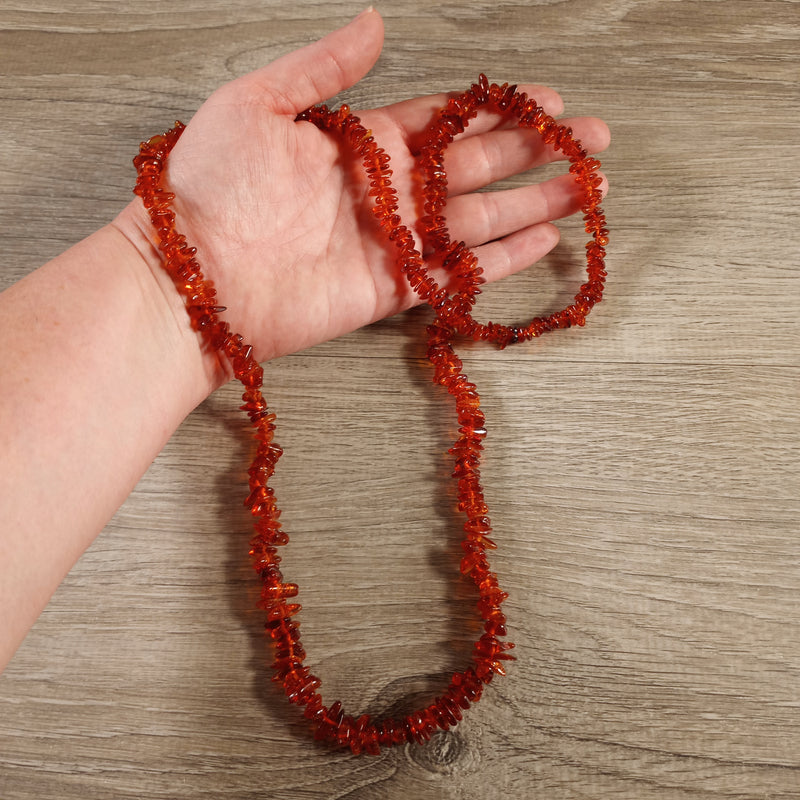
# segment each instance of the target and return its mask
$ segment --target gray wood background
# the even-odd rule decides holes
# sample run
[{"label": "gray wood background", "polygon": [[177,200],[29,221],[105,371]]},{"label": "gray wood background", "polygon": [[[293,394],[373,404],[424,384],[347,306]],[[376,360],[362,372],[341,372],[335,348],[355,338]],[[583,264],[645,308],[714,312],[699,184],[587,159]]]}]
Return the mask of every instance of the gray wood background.
[{"label": "gray wood background", "polygon": [[[613,145],[602,161],[612,186],[606,207],[612,229],[607,297],[585,327],[502,352],[467,347],[467,370],[484,392],[491,426],[484,473],[500,546],[493,563],[510,592],[509,623],[519,659],[458,728],[427,744],[360,758],[318,746],[268,678],[241,500],[246,454],[234,387],[221,390],[187,419],[97,542],[74,569],[0,680],[0,799],[113,798],[349,798],[496,798],[668,800],[800,798],[800,641],[798,225],[800,4],[791,0],[470,0],[442,3],[378,2],[388,29],[384,54],[368,78],[341,98],[360,108],[469,84],[482,69],[494,80],[546,82],[563,93],[569,114],[602,115],[612,128]],[[279,414],[283,458],[276,484],[293,539],[285,554],[285,573],[300,583],[309,662],[323,679],[325,695],[360,711],[399,710],[439,690],[448,672],[465,665],[474,631],[470,597],[456,576],[457,531],[443,453],[452,433],[450,410],[429,384],[418,336],[427,314],[414,311],[267,366],[268,398]],[[137,142],[191,114],[216,86],[324,34],[361,10],[361,3],[306,0],[173,0],[169,3],[87,0],[0,1],[0,288],[9,284],[109,220],[129,200]],[[491,289],[480,302],[487,316],[516,321],[568,298],[581,271],[582,232],[568,221],[558,251],[540,266]]]}]

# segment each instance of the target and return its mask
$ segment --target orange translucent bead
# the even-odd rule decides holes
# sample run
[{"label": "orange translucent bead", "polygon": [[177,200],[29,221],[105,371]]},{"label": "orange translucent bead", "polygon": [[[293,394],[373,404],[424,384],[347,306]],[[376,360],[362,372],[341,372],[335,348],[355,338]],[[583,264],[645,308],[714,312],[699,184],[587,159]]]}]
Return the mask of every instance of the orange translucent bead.
[{"label": "orange translucent bead", "polygon": [[269,606],[276,601],[294,597],[298,595],[299,587],[293,583],[282,583],[275,585],[265,585],[262,590],[262,602]]},{"label": "orange translucent bead", "polygon": [[463,574],[467,575],[477,568],[488,569],[488,563],[484,554],[481,550],[480,552],[471,553],[463,557],[460,564],[460,570]]},{"label": "orange translucent bead", "polygon": [[269,567],[280,563],[280,557],[272,544],[268,544],[260,538],[251,542],[251,547],[249,554],[253,560],[253,565],[256,570],[260,571]]},{"label": "orange translucent bead", "polygon": [[292,603],[279,603],[271,606],[267,610],[267,617],[268,621],[280,620],[296,615],[301,609],[300,604]]}]

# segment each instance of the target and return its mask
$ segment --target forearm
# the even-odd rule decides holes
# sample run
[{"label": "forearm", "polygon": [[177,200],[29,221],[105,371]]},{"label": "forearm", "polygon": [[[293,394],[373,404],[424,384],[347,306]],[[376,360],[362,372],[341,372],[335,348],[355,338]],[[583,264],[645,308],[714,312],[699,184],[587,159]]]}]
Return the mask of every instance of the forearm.
[{"label": "forearm", "polygon": [[114,226],[107,226],[0,295],[0,579],[0,670],[7,662],[63,577],[115,512],[184,417],[216,387],[220,377],[213,364],[201,355],[199,341],[176,305],[180,302],[166,277],[155,276],[133,244]]}]

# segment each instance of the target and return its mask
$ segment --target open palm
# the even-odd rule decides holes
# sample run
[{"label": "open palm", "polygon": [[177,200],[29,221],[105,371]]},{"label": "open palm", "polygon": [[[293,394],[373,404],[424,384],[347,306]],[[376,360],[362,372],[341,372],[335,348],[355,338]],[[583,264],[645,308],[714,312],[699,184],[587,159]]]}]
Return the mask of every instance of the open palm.
[{"label": "open palm", "polygon": [[[169,161],[167,183],[176,196],[177,227],[196,248],[205,275],[214,281],[232,327],[254,344],[258,358],[263,360],[324,341],[409,307],[418,299],[398,275],[392,249],[388,248],[369,209],[368,185],[357,161],[336,138],[294,118],[301,111],[336,94],[361,79],[377,59],[382,45],[382,21],[372,10],[323,39],[222,87],[200,108],[182,136]],[[558,232],[548,221],[576,212],[579,196],[567,176],[529,187],[490,194],[474,191],[496,180],[526,170],[553,157],[530,131],[505,127],[499,119],[487,114],[479,117],[447,151],[449,192],[447,216],[452,237],[474,247],[488,280],[499,278],[533,263],[557,244]],[[392,157],[393,183],[400,193],[400,215],[411,228],[417,214],[412,183],[414,157],[435,111],[446,103],[446,94],[412,100],[357,114]],[[581,118],[568,121],[575,133],[592,152],[605,148],[609,131],[599,119]],[[116,222],[152,234],[145,213],[136,200]],[[553,115],[562,111],[558,94],[543,87],[521,86]]]}]

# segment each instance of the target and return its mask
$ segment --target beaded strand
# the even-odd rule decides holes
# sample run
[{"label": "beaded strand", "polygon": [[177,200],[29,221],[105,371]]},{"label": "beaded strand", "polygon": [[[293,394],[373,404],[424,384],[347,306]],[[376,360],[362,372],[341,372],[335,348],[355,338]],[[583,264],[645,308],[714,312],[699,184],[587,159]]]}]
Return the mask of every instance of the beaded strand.
[{"label": "beaded strand", "polygon": [[[177,229],[171,194],[163,187],[163,174],[169,154],[186,126],[181,124],[142,143],[134,162],[138,176],[134,191],[143,201],[156,232],[164,266],[182,296],[193,327],[213,349],[225,355],[244,390],[242,407],[254,428],[255,454],[249,469],[249,493],[245,502],[255,520],[250,555],[263,587],[258,606],[266,612],[265,628],[274,645],[273,680],[281,685],[290,702],[303,708],[315,731],[315,737],[360,753],[378,754],[383,747],[409,742],[425,743],[435,730],[454,727],[496,674],[505,675],[504,661],[512,660],[502,605],[507,597],[490,567],[486,551],[496,549],[480,476],[480,462],[486,430],[477,387],[467,377],[453,347],[456,335],[504,346],[534,338],[550,330],[584,324],[587,313],[602,299],[608,231],[601,204],[599,161],[589,156],[570,129],[560,124],[514,86],[492,84],[481,74],[477,83],[448,101],[430,128],[418,159],[424,212],[420,220],[422,240],[431,247],[450,277],[447,288],[439,285],[429,273],[429,265],[415,246],[413,234],[398,215],[397,193],[391,183],[390,157],[345,105],[335,112],[323,105],[309,109],[296,117],[338,137],[361,161],[368,180],[373,214],[388,243],[396,246],[398,268],[416,293],[434,309],[434,321],[427,326],[428,342],[427,356],[433,367],[433,380],[454,397],[459,435],[449,451],[453,458],[459,511],[465,516],[460,571],[478,587],[477,608],[484,631],[473,647],[471,666],[455,673],[442,693],[426,706],[397,719],[348,716],[338,701],[326,707],[319,691],[322,682],[304,664],[306,654],[300,640],[298,585],[284,580],[278,548],[288,543],[270,481],[283,450],[274,440],[275,418],[262,395],[263,371],[248,344],[219,316],[226,308],[219,305],[213,283],[204,278],[194,249]],[[531,320],[524,328],[475,321],[471,312],[484,279],[475,255],[461,242],[451,241],[444,214],[448,190],[443,151],[484,106],[517,118],[519,126],[535,130],[570,162],[569,171],[582,193],[581,211],[590,240],[586,245],[587,279],[565,310]]]}]

